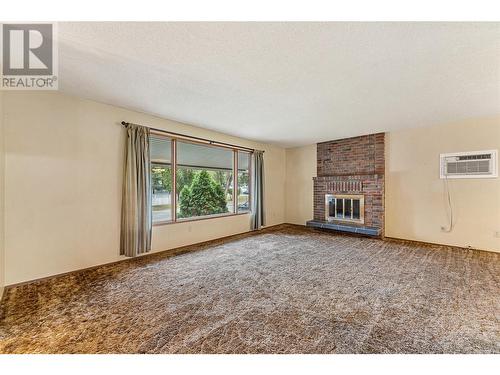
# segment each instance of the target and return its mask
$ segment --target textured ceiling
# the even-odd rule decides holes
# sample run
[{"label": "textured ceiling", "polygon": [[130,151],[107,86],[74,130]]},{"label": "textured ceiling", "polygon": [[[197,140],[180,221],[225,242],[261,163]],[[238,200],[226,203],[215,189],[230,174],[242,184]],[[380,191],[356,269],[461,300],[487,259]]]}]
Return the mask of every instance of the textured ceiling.
[{"label": "textured ceiling", "polygon": [[59,23],[60,91],[246,138],[290,147],[375,132],[422,126],[500,114],[500,23],[182,23]]}]

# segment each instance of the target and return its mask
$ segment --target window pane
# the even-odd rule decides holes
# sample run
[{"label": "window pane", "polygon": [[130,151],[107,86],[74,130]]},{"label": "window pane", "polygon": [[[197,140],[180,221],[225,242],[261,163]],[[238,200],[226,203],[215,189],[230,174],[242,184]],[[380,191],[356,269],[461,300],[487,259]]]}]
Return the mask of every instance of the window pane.
[{"label": "window pane", "polygon": [[344,206],[345,204],[344,210],[344,214],[345,218],[350,219],[351,217],[351,204],[352,200],[350,199],[344,199]]},{"label": "window pane", "polygon": [[169,138],[157,136],[150,136],[150,153],[151,161],[154,162],[169,164],[171,163],[171,139]]},{"label": "window pane", "polygon": [[241,170],[247,170],[248,172],[250,165],[250,158],[251,154],[247,152],[242,151],[238,151],[238,169]]},{"label": "window pane", "polygon": [[234,212],[233,205],[233,150],[216,147],[201,145],[177,141],[177,173],[176,177],[177,185],[177,218],[186,218],[229,213]]},{"label": "window pane", "polygon": [[188,167],[196,169],[227,170],[233,171],[233,151],[228,149],[223,148],[190,143],[178,141],[177,144],[177,165],[180,167]]},{"label": "window pane", "polygon": [[353,219],[359,220],[360,218],[360,201],[359,199],[355,199],[354,201],[353,199]]},{"label": "window pane", "polygon": [[344,200],[339,198],[337,198],[336,201],[336,213],[337,213],[336,217],[340,219],[343,219],[343,208]]},{"label": "window pane", "polygon": [[250,178],[249,174],[250,158],[251,154],[246,152],[238,151],[238,212],[250,212]]},{"label": "window pane", "polygon": [[333,217],[337,216],[335,214],[336,209],[335,206],[335,198],[329,198],[328,203],[328,217]]},{"label": "window pane", "polygon": [[172,220],[171,202],[172,184],[171,149],[171,139],[159,136],[150,136],[151,169],[152,204],[153,223],[163,222]]}]

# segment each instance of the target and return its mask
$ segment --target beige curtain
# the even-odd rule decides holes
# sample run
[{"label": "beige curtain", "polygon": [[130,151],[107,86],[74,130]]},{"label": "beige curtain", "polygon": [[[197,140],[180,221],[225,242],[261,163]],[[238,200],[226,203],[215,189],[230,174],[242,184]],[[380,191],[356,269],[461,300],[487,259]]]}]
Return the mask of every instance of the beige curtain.
[{"label": "beige curtain", "polygon": [[253,176],[252,174],[253,187],[252,191],[253,195],[252,202],[251,230],[259,230],[265,224],[264,205],[264,166],[263,151],[259,151],[255,150],[253,154]]},{"label": "beige curtain", "polygon": [[150,161],[149,140],[150,132],[149,128],[144,127],[133,124],[127,124],[126,129],[127,136],[126,143],[122,202],[121,225],[120,254],[131,257],[136,256],[141,253],[148,252],[151,248],[152,222],[152,202],[150,172]]}]

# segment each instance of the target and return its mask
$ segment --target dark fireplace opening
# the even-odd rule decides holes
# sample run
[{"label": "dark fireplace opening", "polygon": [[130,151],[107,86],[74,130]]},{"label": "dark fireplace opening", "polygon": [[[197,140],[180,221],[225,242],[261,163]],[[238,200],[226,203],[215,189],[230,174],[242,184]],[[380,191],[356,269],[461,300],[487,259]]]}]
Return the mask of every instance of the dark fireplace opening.
[{"label": "dark fireplace opening", "polygon": [[361,224],[364,223],[364,195],[347,195],[325,194],[325,204],[327,208],[325,217],[326,221],[339,221],[356,222]]}]

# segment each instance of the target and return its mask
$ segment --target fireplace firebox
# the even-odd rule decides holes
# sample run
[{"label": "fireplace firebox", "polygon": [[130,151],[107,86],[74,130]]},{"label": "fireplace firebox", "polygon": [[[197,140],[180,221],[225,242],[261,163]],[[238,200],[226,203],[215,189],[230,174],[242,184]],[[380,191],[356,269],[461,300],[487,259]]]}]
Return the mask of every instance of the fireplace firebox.
[{"label": "fireplace firebox", "polygon": [[331,194],[325,194],[325,220],[329,222],[338,221],[354,222],[355,223],[364,224],[364,195],[353,195]]}]

